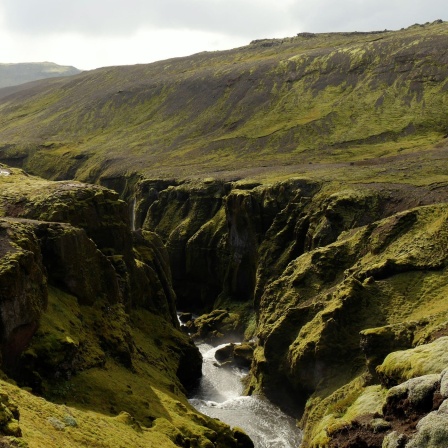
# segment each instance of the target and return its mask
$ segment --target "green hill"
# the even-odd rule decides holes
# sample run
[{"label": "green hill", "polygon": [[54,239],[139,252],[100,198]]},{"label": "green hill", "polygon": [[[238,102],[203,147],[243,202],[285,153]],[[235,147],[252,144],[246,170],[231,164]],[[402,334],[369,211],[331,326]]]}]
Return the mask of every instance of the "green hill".
[{"label": "green hill", "polygon": [[245,167],[282,173],[294,165],[351,162],[408,154],[441,141],[446,134],[447,82],[448,70],[446,48],[448,24],[438,22],[395,32],[364,33],[304,34],[289,39],[256,41],[245,47],[228,51],[207,53],[145,65],[106,68],[84,73],[75,78],[50,80],[0,100],[0,160],[25,167],[30,171],[54,178],[74,177],[95,182],[100,177],[138,172],[151,177],[185,177],[231,173]]}]

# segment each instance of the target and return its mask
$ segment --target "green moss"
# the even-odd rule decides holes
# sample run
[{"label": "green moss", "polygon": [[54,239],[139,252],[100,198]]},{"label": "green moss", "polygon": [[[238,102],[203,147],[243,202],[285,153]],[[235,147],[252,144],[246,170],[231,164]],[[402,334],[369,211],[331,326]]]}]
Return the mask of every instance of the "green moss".
[{"label": "green moss", "polygon": [[409,379],[429,374],[441,373],[447,365],[448,359],[447,351],[448,337],[442,337],[428,344],[418,346],[412,349],[394,352],[388,355],[384,361],[376,370],[385,384],[399,384]]},{"label": "green moss", "polygon": [[363,378],[359,377],[331,394],[327,397],[323,399],[318,396],[310,398],[305,412],[306,430],[304,437],[305,442],[311,447],[318,447],[329,446],[331,434],[343,428],[348,426],[354,421],[361,417],[377,415],[381,415],[387,391],[380,386],[371,386],[365,387]]},{"label": "green moss", "polygon": [[[228,427],[199,416],[189,404],[183,393],[183,388],[176,375],[183,345],[188,345],[186,336],[174,329],[161,318],[145,310],[134,311],[130,319],[118,305],[79,306],[75,298],[54,288],[50,288],[48,308],[42,319],[41,326],[24,357],[29,364],[34,359],[33,368],[39,370],[44,380],[44,395],[61,406],[31,396],[18,389],[9,388],[17,399],[22,415],[21,423],[25,440],[30,441],[30,447],[51,446],[60,446],[64,443],[78,444],[89,443],[93,446],[124,446],[126,440],[134,446],[145,446],[154,443],[169,447],[181,443],[187,438],[196,437],[200,446],[208,446],[210,439],[223,441],[216,446],[232,446],[234,440]],[[55,435],[51,425],[44,424],[36,436],[41,421],[51,417],[63,422],[68,413],[76,420],[77,426],[65,424],[64,430]],[[127,358],[123,359],[121,350],[124,344],[127,348]],[[57,377],[48,375],[49,371],[60,373]],[[67,350],[67,344],[74,347],[73,351]]]},{"label": "green moss", "polygon": [[[389,167],[361,167],[354,174],[342,166],[327,167],[325,163],[360,162],[413,153],[440,141],[446,132],[444,82],[447,67],[440,63],[446,39],[446,23],[378,35],[353,33],[319,34],[312,39],[290,38],[255,44],[226,52],[204,53],[185,58],[143,66],[106,68],[80,75],[75,84],[68,80],[56,80],[35,90],[31,96],[5,100],[1,103],[0,138],[6,144],[2,160],[24,162],[29,170],[52,178],[73,177],[92,180],[135,172],[169,178],[236,176],[283,176],[288,170],[287,164],[303,165],[299,169],[314,172],[305,166],[310,162],[321,165],[322,174],[343,179],[376,176],[406,183],[408,177],[428,179],[428,171],[401,171],[397,164],[392,174]],[[249,163],[255,170],[240,169]],[[424,50],[429,46],[434,50],[429,54]],[[422,162],[417,155],[414,161],[417,165]]]}]

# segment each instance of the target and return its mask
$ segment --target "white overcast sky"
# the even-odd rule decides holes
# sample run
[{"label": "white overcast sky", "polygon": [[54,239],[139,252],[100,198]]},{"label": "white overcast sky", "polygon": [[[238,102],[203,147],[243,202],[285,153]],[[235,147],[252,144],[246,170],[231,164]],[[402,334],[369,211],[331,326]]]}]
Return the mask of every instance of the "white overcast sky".
[{"label": "white overcast sky", "polygon": [[81,69],[91,69],[103,66],[143,63],[206,51],[228,49],[244,45],[255,39],[293,36],[299,32],[395,30],[417,23],[431,22],[438,19],[448,20],[448,0],[189,0],[0,0],[0,63],[49,61],[64,65],[73,65]]}]

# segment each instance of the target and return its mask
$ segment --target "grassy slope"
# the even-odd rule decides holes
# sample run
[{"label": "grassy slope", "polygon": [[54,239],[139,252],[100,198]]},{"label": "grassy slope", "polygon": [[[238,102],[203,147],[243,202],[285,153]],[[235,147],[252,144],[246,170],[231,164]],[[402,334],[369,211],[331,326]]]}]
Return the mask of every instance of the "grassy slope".
[{"label": "grassy slope", "polygon": [[[140,66],[105,68],[82,74],[74,78],[49,81],[2,99],[0,103],[0,159],[11,164],[23,163],[23,156],[32,154],[24,161],[27,169],[52,178],[71,177],[93,181],[101,177],[138,172],[151,177],[192,177],[196,176],[276,178],[302,172],[322,171],[323,176],[346,178],[346,163],[364,164],[366,160],[382,160],[385,156],[401,158],[430,149],[447,133],[446,112],[448,101],[446,94],[448,23],[436,23],[424,26],[414,26],[400,32],[325,34],[256,42],[243,48],[222,52],[207,53]],[[370,177],[376,168],[363,167],[357,177]]]}]

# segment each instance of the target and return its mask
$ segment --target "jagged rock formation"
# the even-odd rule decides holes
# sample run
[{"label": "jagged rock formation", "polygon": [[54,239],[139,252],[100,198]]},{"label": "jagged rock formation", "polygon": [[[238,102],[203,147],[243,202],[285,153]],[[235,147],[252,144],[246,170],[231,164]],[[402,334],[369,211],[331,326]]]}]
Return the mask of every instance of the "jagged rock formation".
[{"label": "jagged rock formation", "polygon": [[[422,186],[391,184],[353,184],[340,190],[335,185],[297,179],[269,186],[261,185],[217,184],[213,189],[211,181],[198,191],[198,184],[171,185],[165,190],[152,192],[143,226],[156,229],[167,243],[168,251],[178,274],[177,286],[182,292],[182,303],[188,308],[218,307],[227,302],[244,314],[242,303],[255,301],[258,343],[252,368],[251,392],[263,392],[282,405],[296,410],[309,401],[302,421],[307,430],[305,442],[313,446],[330,442],[320,436],[318,422],[327,411],[340,387],[357,380],[356,392],[381,381],[376,369],[390,352],[415,346],[447,332],[448,309],[443,300],[446,289],[444,274],[446,263],[445,243],[448,190],[445,183]],[[215,331],[210,319],[223,311],[216,310],[189,327],[199,338],[210,337],[208,332]],[[241,294],[230,279],[237,279],[240,266],[247,291]],[[208,281],[212,286],[202,296],[193,286],[207,288]],[[326,404],[316,405],[322,396],[330,397]]]},{"label": "jagged rock formation", "polygon": [[[240,446],[241,433],[235,434],[225,425],[199,416],[188,403],[184,394],[201,375],[202,359],[194,344],[179,331],[167,252],[159,237],[149,232],[141,231],[131,234],[126,204],[113,192],[104,188],[75,182],[51,182],[28,176],[20,170],[2,168],[0,179],[0,325],[1,370],[20,384],[53,401],[114,416],[130,430],[116,428],[121,437],[126,437],[128,430],[143,433],[131,446],[147,446],[156,443],[162,446],[211,446],[223,447]],[[41,447],[55,436],[44,428],[49,422],[58,431],[77,425],[73,409],[65,406],[65,418],[42,412],[36,418],[44,427],[37,441],[30,435],[35,421],[29,419],[29,413],[40,405],[12,386],[0,381],[0,442],[6,446],[27,445]],[[73,446],[86,440],[86,427],[66,441]],[[111,440],[107,446],[130,446]],[[26,417],[19,420],[19,409],[24,409]],[[9,397],[16,396],[18,408]],[[87,418],[79,411],[77,418]],[[23,435],[24,441],[15,440]]]}]

